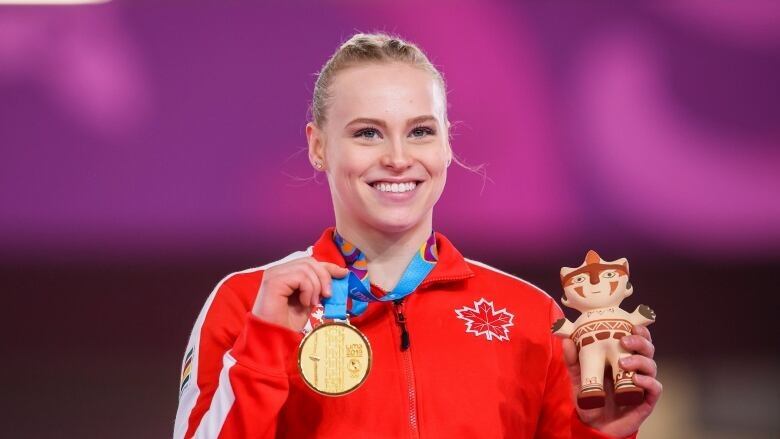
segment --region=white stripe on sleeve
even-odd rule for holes
[[[235,400],[235,395],[231,386],[229,376],[230,370],[236,364],[236,360],[228,352],[223,357],[223,367],[220,373],[218,387],[212,399],[209,409],[204,415],[193,439],[214,439],[218,437],[227,416]]]

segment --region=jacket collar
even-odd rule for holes
[[[465,279],[475,275],[466,262],[462,255],[442,233],[435,232],[438,257],[438,262],[419,287],[424,287],[433,284],[450,282]],[[327,228],[313,245],[312,256],[319,261],[333,263],[342,267],[346,266],[344,258],[332,238],[335,227],[331,226]]]

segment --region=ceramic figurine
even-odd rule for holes
[[[581,373],[581,384],[577,399],[580,408],[587,409],[601,407],[605,405],[604,374],[607,363],[611,366],[614,385],[614,397],[616,405],[635,405],[644,401],[644,390],[633,383],[634,372],[624,371],[618,364],[619,359],[630,356],[630,352],[624,349],[618,341],[624,336],[631,334],[633,326],[647,326],[655,321],[655,312],[643,304],[630,314],[619,307],[622,300],[633,293],[633,288],[629,280],[629,268],[627,260],[623,258],[613,261],[605,261],[592,249],[587,254],[584,263],[576,268],[562,267],[560,274],[564,292],[562,303],[566,306],[577,310],[582,314],[573,323],[562,317],[554,323],[552,329],[554,334],[572,339],[577,346]]]

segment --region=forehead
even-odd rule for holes
[[[426,70],[403,63],[371,63],[350,67],[337,73],[330,87],[329,114],[327,118],[340,126],[357,117],[375,118],[384,120],[391,124],[422,115],[431,114],[438,118],[442,118],[445,104],[443,93],[433,75]]]

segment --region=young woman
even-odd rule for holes
[[[381,34],[357,34],[344,43],[324,66],[316,82],[312,106],[313,119],[306,128],[311,166],[327,175],[336,220],[311,247],[259,268],[229,275],[213,290],[196,322],[184,358],[174,438],[345,437],[431,437],[596,438],[633,436],[661,395],[649,332],[643,327],[621,340],[634,353],[623,365],[626,371],[636,371],[635,383],[646,390],[645,402],[637,406],[580,410],[571,402],[578,389],[579,375],[574,344],[551,335],[550,327],[563,313],[549,296],[526,282],[481,263],[464,258],[447,238],[432,229],[433,208],[442,193],[453,154],[449,141],[445,84],[441,75],[415,45]],[[352,275],[364,282],[379,301],[369,303],[364,312],[349,321],[367,336],[373,353],[370,373],[358,390],[342,396],[324,396],[310,389],[298,371],[298,349],[304,334],[321,325],[321,302],[332,296],[333,283]],[[421,263],[429,270],[415,279],[415,269]]]

